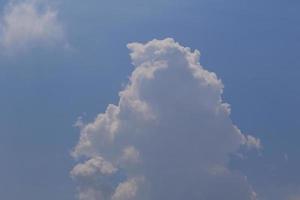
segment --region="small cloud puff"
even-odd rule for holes
[[[1,21],[1,37],[0,41],[2,48],[8,52],[22,51],[35,46],[44,45],[49,45],[62,44],[64,48],[68,46],[65,40],[65,35],[63,27],[58,18],[57,10],[51,7],[46,1],[32,0],[26,0],[22,1],[10,1],[4,10],[4,14]]]

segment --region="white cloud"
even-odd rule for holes
[[[139,161],[139,151],[132,146],[128,146],[130,147],[125,148],[123,151],[122,159],[121,160],[126,163],[138,163]]]
[[[249,149],[255,148],[256,149],[261,149],[262,146],[261,143],[260,139],[258,139],[250,135],[248,135],[246,136],[247,140],[246,145]]]
[[[103,174],[96,175],[84,180],[79,180],[79,194],[82,200],[90,200],[97,199],[101,193],[101,199],[108,200],[124,199],[129,200],[163,200],[167,199],[178,200],[186,199],[231,200],[255,200],[256,196],[246,178],[237,172],[233,172],[228,168],[229,156],[237,151],[242,146],[249,148],[260,148],[260,141],[252,136],[246,136],[231,122],[229,105],[222,100],[223,84],[215,74],[204,69],[199,63],[200,52],[182,46],[170,38],[163,40],[154,40],[145,44],[137,43],[132,43],[127,46],[131,51],[132,62],[135,68],[125,89],[119,93],[120,97],[118,105],[109,105],[105,113],[99,114],[94,122],[80,126],[81,132],[80,141],[73,151],[73,156],[93,159],[100,157],[113,165],[118,170],[103,179]],[[140,162],[122,162],[128,160],[137,160]],[[83,164],[78,164],[73,171],[77,168]],[[74,177],[78,177],[76,173],[72,173]]]
[[[79,197],[80,200],[85,200],[87,199],[92,200],[96,200],[100,199],[105,198],[114,190],[114,184],[110,180],[114,178],[114,174],[119,170],[111,163],[98,156],[99,157],[94,157],[84,163],[76,165],[71,172],[72,178],[80,184],[80,189],[79,187],[80,192]],[[104,188],[106,190],[98,190],[97,187]]]
[[[137,182],[137,180],[133,179],[130,180],[123,183],[120,183],[116,189],[115,192],[112,197],[112,200],[130,200],[135,197],[138,189]]]
[[[28,48],[39,45],[53,45],[59,43],[65,46],[66,44],[64,40],[64,31],[62,26],[58,19],[57,11],[49,5],[46,1],[32,0],[25,0],[23,1],[10,1],[4,10],[4,15],[2,16],[1,29],[1,39],[0,41],[3,48],[8,51],[24,50]]]
[[[84,177],[90,177],[95,175],[99,173],[99,174],[108,175],[113,174],[116,170],[116,168],[110,163],[104,160],[103,158],[99,157],[94,157],[83,164],[79,164],[71,171],[72,176],[77,177],[81,176]]]

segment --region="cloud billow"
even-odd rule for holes
[[[163,200],[167,199],[178,200],[186,199],[191,200],[220,200],[256,200],[256,195],[244,176],[229,169],[228,165],[230,154],[237,152],[243,145],[247,148],[260,148],[260,141],[252,136],[242,134],[240,130],[233,124],[230,118],[230,105],[222,101],[223,85],[220,79],[215,74],[204,69],[199,63],[200,53],[180,45],[171,38],[163,40],[153,40],[145,44],[137,43],[128,44],[131,54],[132,63],[135,68],[125,89],[119,93],[120,99],[118,105],[109,105],[104,113],[99,114],[93,122],[86,124],[79,123],[81,131],[80,139],[73,152],[74,158],[82,158],[87,160],[75,166],[70,175],[78,183],[79,200]]]

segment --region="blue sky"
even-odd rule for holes
[[[115,0],[109,1],[90,0],[86,2],[75,0],[57,0],[53,2],[42,1],[42,6],[49,5],[56,15],[53,20],[56,25],[45,22],[45,32],[35,34],[21,30],[14,42],[7,44],[4,39],[11,33],[9,27],[2,22],[0,64],[0,137],[0,154],[1,158],[0,173],[0,198],[8,200],[24,199],[63,200],[75,200],[76,185],[70,177],[70,171],[76,163],[70,153],[78,141],[80,131],[73,126],[79,116],[83,116],[83,121],[87,123],[92,121],[98,113],[103,113],[109,103],[118,103],[118,92],[124,88],[133,69],[126,44],[133,42],[140,42],[144,43],[153,39],[173,38],[182,45],[197,49],[201,52],[200,64],[208,70],[216,73],[225,86],[223,99],[231,105],[232,110],[231,119],[244,133],[253,135],[261,140],[263,148],[258,152],[250,152],[242,159],[235,158],[230,161],[231,168],[247,176],[248,181],[262,200],[267,199],[297,200],[300,196],[300,178],[298,171],[300,164],[298,143],[300,127],[298,122],[300,93],[298,81],[300,76],[299,65],[299,14],[300,2],[293,0],[267,0],[263,1],[251,0],[194,0],[182,1],[178,0],[126,1]],[[12,12],[8,10],[10,1],[0,0],[2,21]],[[24,3],[35,5],[30,1],[21,0],[13,3],[12,7]],[[22,17],[17,20],[20,24],[25,24]],[[46,11],[42,9],[37,12],[41,15]],[[58,34],[57,30],[63,31],[63,36]],[[17,47],[21,42],[23,47]]]

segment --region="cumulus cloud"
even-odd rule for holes
[[[93,122],[86,124],[80,123],[81,134],[80,139],[73,152],[73,157],[86,159],[86,163],[79,163],[71,172],[72,176],[78,183],[79,196],[80,200],[163,200],[167,199],[178,200],[186,199],[229,200],[256,200],[256,195],[248,182],[246,177],[237,172],[232,171],[228,166],[230,155],[236,152],[243,146],[248,149],[261,147],[260,141],[252,136],[242,134],[238,127],[234,125],[230,117],[230,105],[222,101],[223,85],[220,79],[215,74],[204,69],[199,62],[200,52],[180,45],[171,38],[163,40],[154,40],[145,44],[139,43],[128,44],[131,54],[132,63],[135,68],[125,89],[119,93],[120,99],[117,105],[109,105],[104,113],[99,114]],[[109,173],[102,173],[105,162],[109,169]]]
[[[120,183],[116,189],[112,197],[112,200],[130,200],[134,198],[135,198],[137,191],[138,187],[137,185],[137,181],[134,179],[132,179],[123,183]]]
[[[65,46],[66,44],[64,40],[64,31],[62,26],[58,19],[57,11],[49,5],[46,1],[32,0],[25,0],[21,1],[9,1],[8,5],[5,7],[1,22],[1,39],[0,41],[3,48],[8,51],[24,50],[24,49],[39,45],[51,45],[61,43]]]
[[[86,162],[85,164],[78,164],[71,172],[71,174],[75,177],[81,176],[84,177],[91,177],[97,174],[97,173],[105,175],[109,175],[114,173],[116,170],[116,168],[110,163],[106,161],[100,157],[94,157]]]
[[[71,172],[71,176],[81,185],[81,189],[79,197],[80,200],[85,200],[87,199],[92,200],[96,200],[104,198],[107,198],[108,194],[112,191],[115,186],[113,184],[110,180],[114,178],[117,171],[117,168],[113,166],[113,164],[109,162],[98,156],[99,157],[94,157],[84,163],[76,165]],[[103,188],[102,190],[98,190],[97,187]]]

